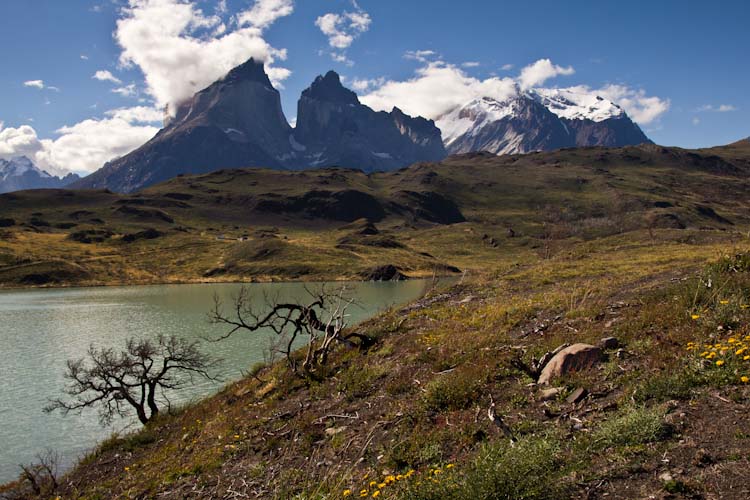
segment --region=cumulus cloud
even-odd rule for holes
[[[517,86],[513,79],[493,77],[482,80],[469,76],[460,67],[440,61],[431,61],[416,70],[416,74],[413,78],[403,81],[386,81],[381,86],[362,97],[361,101],[376,110],[389,110],[395,105],[408,114],[435,119],[453,109],[477,97],[486,96],[504,99],[515,94]],[[420,57],[427,57],[424,53]]]
[[[127,68],[137,66],[143,72],[148,94],[152,96],[158,106],[174,110],[178,104],[221,77],[234,67],[252,57],[265,63],[270,76],[275,85],[290,75],[289,69],[273,67],[273,62],[286,59],[286,52],[272,47],[263,39],[263,31],[280,17],[291,14],[293,5],[292,0],[257,0],[250,9],[237,13],[234,27],[230,30],[219,15],[206,15],[197,5],[197,1],[175,0],[129,0],[127,6],[122,9],[114,35],[122,50],[119,60],[121,65]]]
[[[436,54],[431,51],[411,51],[404,56],[422,62],[422,66],[416,69],[415,76],[403,81],[375,79],[371,80],[355,80],[351,86],[360,92],[367,92],[359,100],[377,110],[389,110],[395,105],[407,113],[436,119],[455,108],[477,98],[486,97],[502,100],[517,94],[533,83],[537,85],[556,75],[573,74],[573,68],[554,65],[549,59],[543,59],[523,68],[517,78],[495,76],[485,79],[478,79],[467,74],[462,68],[435,58]],[[570,87],[572,90],[584,93],[594,93],[612,101],[621,106],[633,120],[642,125],[653,123],[670,108],[670,100],[648,95],[643,89],[635,89],[622,85],[608,85],[597,90],[587,86]]]
[[[107,111],[104,118],[91,118],[69,126],[64,126],[56,131],[57,139],[39,139],[33,127],[26,125],[15,128],[4,128],[0,123],[0,158],[6,159],[22,155],[28,156],[41,168],[55,175],[64,175],[71,171],[86,173],[93,172],[107,162],[130,152],[146,142],[157,133],[164,113],[154,108],[140,106],[129,108],[123,108]]]
[[[36,153],[42,149],[42,145],[37,136],[36,132],[31,126],[23,125],[17,128],[4,128],[4,124],[0,121],[0,159],[8,159],[19,156],[24,156],[33,157]]]
[[[624,85],[610,84],[598,89],[592,91],[597,94],[621,106],[634,121],[642,125],[646,125],[655,121],[668,111],[671,104],[671,100],[653,96],[647,96],[645,89],[636,89],[628,87]]]
[[[700,107],[695,111],[699,112],[720,112],[720,113],[736,111],[737,109],[735,106],[727,104],[722,104],[717,106],[713,105],[704,105]]]
[[[519,83],[523,89],[527,89],[544,84],[548,80],[560,75],[572,75],[575,71],[571,66],[565,67],[554,65],[550,59],[540,59],[534,63],[523,68],[518,79]]]
[[[22,84],[26,87],[41,89],[45,89],[45,85],[43,80],[30,80],[25,82]]]
[[[370,15],[359,7],[355,1],[354,5],[356,10],[352,12],[347,11],[342,13],[327,13],[317,18],[315,24],[328,39],[329,46],[335,50],[331,53],[331,57],[336,61],[351,64],[351,61],[346,57],[345,50],[349,48],[357,37],[368,31],[372,21]]]
[[[106,70],[98,70],[91,78],[101,81],[105,81],[111,82],[117,84],[122,84],[121,80],[115,77],[110,71]]]

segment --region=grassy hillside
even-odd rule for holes
[[[2,199],[4,216],[16,219],[3,243],[6,254],[42,252],[27,264],[55,276],[64,260],[73,282],[78,271],[104,283],[111,268],[125,281],[350,276],[377,265],[394,263],[410,275],[456,266],[466,272],[457,284],[436,288],[415,303],[386,312],[357,328],[377,340],[366,350],[339,348],[316,378],[294,377],[283,363],[254,368],[253,375],[194,405],[160,417],[136,434],[111,437],[44,495],[65,498],[366,498],[445,499],[486,498],[747,498],[750,391],[750,248],[747,199],[750,147],[740,144],[718,149],[690,151],[649,146],[613,150],[589,149],[500,158],[476,154],[374,176],[339,170],[292,173],[246,170],[180,178],[131,197],[106,193],[26,192]],[[565,343],[597,344],[609,337],[604,360],[541,386],[527,373],[534,362]],[[70,233],[95,228],[113,233],[99,242],[84,243]],[[34,198],[57,196],[54,207],[33,215]],[[74,211],[89,211],[75,228],[60,228]],[[216,233],[241,235],[247,231],[248,241],[216,240]],[[8,262],[5,272],[21,277],[23,263]],[[158,230],[160,237],[127,237],[144,231]],[[13,499],[18,484],[0,492]],[[32,217],[46,220],[48,226],[33,225]]]
[[[0,286],[35,286],[289,279],[302,280],[360,278],[379,266],[393,264],[408,276],[421,276],[484,268],[487,261],[552,254],[570,245],[634,231],[667,232],[674,238],[705,238],[716,232],[740,234],[749,223],[747,194],[750,181],[750,146],[739,144],[697,152],[650,145],[617,149],[589,148],[507,157],[476,154],[454,157],[437,164],[420,164],[395,172],[368,175],[352,170],[330,169],[300,172],[283,172],[258,169],[223,171],[201,176],[180,177],[128,197],[104,191],[27,191],[0,196]]]
[[[697,241],[651,240],[645,232],[579,244],[552,256],[539,256],[526,260],[502,259],[448,288],[438,288],[415,303],[386,313],[359,328],[378,339],[367,351],[340,349],[316,380],[293,377],[282,363],[265,367],[202,402],[163,417],[136,434],[113,437],[81,462],[50,495],[65,498],[378,498],[436,499],[493,498],[747,498],[747,441],[750,424],[743,416],[750,408],[750,362],[744,357],[750,343],[750,257],[724,239]],[[552,386],[538,386],[513,360],[528,363],[564,343],[598,343],[603,337],[615,337],[620,345],[606,350],[607,358],[595,367],[553,380]],[[492,404],[515,442],[487,417]],[[584,396],[571,399],[580,387]]]

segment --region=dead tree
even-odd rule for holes
[[[98,407],[101,425],[108,425],[115,415],[122,417],[134,410],[140,422],[145,425],[159,414],[159,405],[169,404],[167,391],[176,391],[193,382],[196,376],[212,380],[217,380],[207,372],[219,362],[200,352],[197,342],[192,342],[172,336],[168,337],[160,335],[155,341],[148,339],[128,339],[124,350],[118,352],[110,348],[97,349],[93,344],[88,351],[88,359],[68,360],[65,377],[69,382],[63,391],[70,396],[69,400],[57,399],[50,402],[44,411],[81,412],[87,408]]]
[[[314,373],[317,368],[326,364],[330,353],[334,345],[341,344],[351,347],[367,348],[374,343],[373,339],[366,335],[356,332],[346,332],[347,309],[354,304],[354,300],[345,296],[345,288],[341,288],[334,292],[330,292],[323,288],[316,292],[307,291],[311,298],[308,304],[289,302],[284,302],[265,296],[263,311],[257,311],[253,306],[253,298],[244,286],[233,300],[231,316],[225,313],[223,305],[218,296],[214,296],[214,306],[209,315],[209,319],[212,324],[223,325],[229,328],[227,333],[212,341],[220,341],[228,338],[240,331],[250,332],[271,331],[276,335],[277,343],[272,349],[284,356],[293,372],[299,375],[298,357],[294,355],[298,340],[307,339],[307,345],[302,368],[307,375]]]
[[[34,495],[51,495],[58,487],[58,472],[60,457],[58,453],[48,449],[46,452],[37,455],[37,462],[27,465],[24,464],[20,465],[21,473],[19,479],[19,487],[7,498],[27,498],[24,492],[28,493],[29,488]]]

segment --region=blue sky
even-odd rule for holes
[[[422,114],[439,113],[413,91],[462,95],[461,91],[517,78],[524,67],[549,59],[535,84],[551,87],[585,86],[626,102],[626,109],[657,144],[698,147],[729,143],[750,135],[749,109],[750,67],[747,63],[750,40],[750,5],[741,1],[706,2],[700,1],[619,2],[609,1],[543,1],[529,2],[418,0],[148,0],[7,0],[0,2],[0,42],[5,49],[0,56],[0,157],[25,152],[50,169],[88,171],[136,146],[157,129],[162,107],[190,93],[207,78],[212,79],[233,61],[254,55],[264,57],[281,92],[284,111],[290,120],[295,117],[297,98],[317,75],[333,68],[373,106],[386,107],[396,104]],[[143,41],[142,32],[174,28],[180,32]],[[184,29],[172,17],[189,17]],[[184,49],[186,39],[197,49]]]

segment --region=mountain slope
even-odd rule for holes
[[[76,174],[69,174],[62,178],[51,175],[35,166],[33,162],[25,156],[4,160],[0,159],[0,193],[31,189],[54,188],[59,188],[64,187],[80,179]]]
[[[251,59],[228,73],[225,77],[199,92],[178,108],[175,115],[155,137],[132,153],[111,162],[76,185],[80,188],[98,189],[105,188],[120,192],[132,192],[182,174],[200,174],[227,168],[254,167],[296,170],[315,167],[342,166],[369,171],[401,168],[415,162],[440,160],[446,156],[439,131],[431,121],[407,116],[396,109],[390,113],[376,112],[360,103],[355,94],[342,86],[338,75],[332,72],[318,78],[303,94],[300,100],[296,131],[289,125],[282,111],[279,93],[273,86],[264,70],[263,64]]]
[[[201,173],[219,169],[258,165],[274,168],[283,167],[280,158],[287,149],[291,129],[282,112],[279,93],[272,85],[264,71],[262,64],[251,59],[230,72],[223,78],[198,93],[179,107],[174,118],[151,140],[130,154],[109,163],[77,184],[76,187],[95,189],[107,188],[122,192],[130,192],[168,179],[180,174]]]
[[[294,134],[296,142],[303,145],[304,151],[299,151],[302,163],[312,166],[338,165],[358,168],[366,172],[397,169],[419,161],[438,161],[446,156],[439,131],[432,121],[408,116],[395,107],[390,113],[375,111],[359,102],[356,94],[342,86],[338,75],[332,71],[323,76],[319,76],[308,89],[303,92],[299,102],[296,128]]]
[[[618,147],[651,142],[619,106],[597,95],[584,93],[576,89],[540,89],[521,91],[517,89],[516,94],[502,101],[489,98],[476,99],[440,117],[437,122],[443,133],[443,138],[449,153],[454,154],[475,151],[486,151],[495,154],[514,154],[535,151],[549,151],[565,147],[605,146]]]

